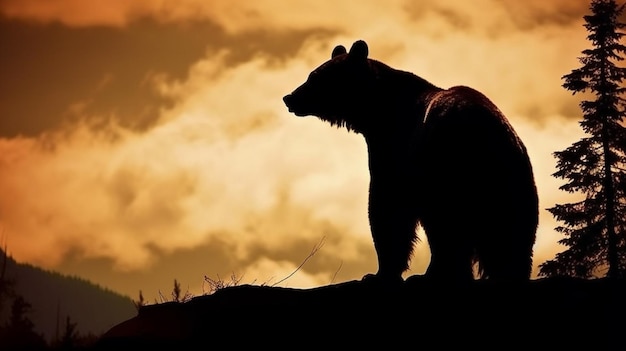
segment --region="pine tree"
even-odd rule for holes
[[[540,265],[539,275],[548,276],[564,275],[585,278],[605,275],[610,278],[624,277],[626,273],[626,130],[624,123],[626,100],[622,97],[626,89],[621,84],[626,78],[626,68],[617,66],[616,62],[622,61],[626,47],[619,42],[625,34],[620,31],[626,24],[618,22],[625,5],[617,5],[614,0],[592,0],[590,6],[591,14],[584,16],[585,26],[589,33],[587,39],[593,44],[593,48],[584,50],[579,60],[583,66],[563,76],[563,87],[574,94],[589,91],[596,99],[592,101],[582,101],[580,105],[583,115],[580,125],[587,136],[562,151],[553,153],[557,160],[557,170],[552,176],[568,180],[560,189],[572,193],[584,193],[584,200],[574,203],[558,204],[548,209],[555,218],[563,224],[555,229],[566,237],[558,241],[567,248],[553,259]]]
[[[0,329],[0,350],[44,350],[48,344],[40,333],[35,332],[33,323],[27,315],[32,311],[32,306],[21,296],[17,296],[13,301],[10,314],[9,319],[4,328]]]

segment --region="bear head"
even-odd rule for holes
[[[347,129],[362,133],[368,124],[368,120],[379,110],[376,104],[380,97],[380,87],[378,83],[378,73],[384,64],[374,60],[368,59],[368,47],[365,41],[359,40],[353,43],[349,52],[341,45],[336,46],[332,52],[330,59],[312,71],[309,75],[307,80],[290,94],[284,96],[283,100],[290,112],[298,116],[315,116],[334,125],[346,127]]]

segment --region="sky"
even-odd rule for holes
[[[588,11],[588,1],[558,0],[331,1],[121,0],[0,0],[0,225],[0,236],[16,261],[80,277],[136,299],[140,290],[148,301],[170,293],[176,278],[183,290],[199,296],[209,290],[204,278],[229,280],[234,275],[240,282],[304,288],[355,279],[378,269],[367,220],[368,166],[363,137],[312,118],[298,118],[288,113],[281,99],[304,81],[310,71],[329,58],[334,45],[367,40],[370,57],[418,75],[440,87],[467,85],[484,92],[505,114],[528,148],[540,196],[540,220],[535,248],[533,277],[537,277],[537,266],[565,248],[558,244],[557,223],[546,209],[576,198],[558,189],[565,181],[552,177],[556,162],[553,155],[584,136],[578,124],[582,117],[578,104],[582,98],[562,88],[562,76],[579,67],[581,51],[590,47],[582,18]],[[423,273],[429,261],[428,243],[422,233],[408,275]]]

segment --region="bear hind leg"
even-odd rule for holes
[[[507,252],[501,248],[499,250],[487,251],[479,249],[477,254],[478,258],[479,272],[480,277],[492,280],[505,281],[525,281],[530,278],[532,267],[532,251],[520,252]]]
[[[478,242],[476,251],[479,264],[479,277],[501,281],[525,281],[529,279],[531,274],[532,268],[533,244],[534,240],[533,231],[526,233],[522,231],[515,231],[504,233],[495,229],[482,232],[484,239]]]
[[[467,237],[463,237],[463,230],[454,226],[437,227],[425,226],[425,230],[429,243],[431,254],[430,263],[425,274],[428,279],[444,281],[453,281],[457,282],[466,281],[470,281],[474,279],[473,266],[474,268],[474,249]]]

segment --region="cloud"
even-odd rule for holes
[[[384,6],[374,1],[365,1],[356,6],[350,1],[337,1],[332,4],[309,1],[291,2],[276,0],[260,2],[246,0],[238,2],[236,7],[230,2],[221,0],[208,2],[199,0],[168,1],[164,0],[148,1],[144,0],[131,2],[120,0],[94,1],[88,2],[73,0],[53,0],[49,1],[31,0],[6,0],[1,5],[0,11],[7,17],[33,20],[46,23],[56,21],[72,26],[89,26],[93,25],[124,26],[139,18],[150,17],[164,22],[204,20],[209,19],[219,24],[230,33],[261,28],[270,29],[282,28],[297,29],[314,27],[323,28],[332,28],[342,23],[347,12],[356,23],[369,18],[373,10],[396,14],[401,10],[400,1],[395,1]]]
[[[5,54],[0,57],[0,72],[3,78],[0,82],[0,89],[3,93],[0,99],[0,136],[26,135],[31,136],[58,127],[67,122],[91,116],[99,118],[115,118],[124,126],[140,130],[152,125],[158,114],[158,107],[165,103],[146,83],[155,72],[173,77],[181,77],[185,75],[190,64],[203,57],[209,45],[207,37],[197,34],[216,28],[207,23],[198,24],[192,28],[184,28],[175,25],[161,26],[149,21],[136,22],[126,31],[106,27],[94,28],[69,28],[58,24],[38,25],[0,18],[0,48]],[[219,44],[219,33],[214,32],[213,40]]]
[[[158,66],[148,74],[140,66],[152,60],[138,60],[126,71],[136,75],[156,97],[145,101],[154,108],[150,125],[135,130],[100,111],[87,111],[76,104],[74,122],[52,129],[45,127],[27,136],[0,137],[0,223],[14,256],[19,260],[89,276],[93,280],[122,289],[152,269],[152,284],[180,277],[193,281],[192,275],[242,273],[250,280],[278,279],[295,269],[323,237],[325,244],[289,285],[327,284],[339,268],[337,280],[354,279],[377,268],[367,220],[368,171],[365,144],[361,137],[329,126],[313,118],[297,118],[287,112],[280,98],[304,81],[309,71],[327,59],[333,46],[364,38],[369,42],[371,57],[417,74],[442,87],[463,84],[482,90],[504,111],[528,147],[535,170],[542,208],[535,263],[551,257],[558,249],[553,219],[544,209],[569,198],[558,190],[559,181],[551,177],[555,165],[552,153],[579,139],[577,99],[561,88],[561,76],[577,66],[576,58],[586,45],[584,29],[573,20],[579,3],[561,3],[573,9],[564,15],[554,13],[552,5],[532,1],[521,11],[518,3],[482,1],[479,5],[452,1],[427,3],[387,2],[362,2],[358,9],[340,0],[330,8],[323,2],[259,2],[180,2],[172,13],[165,11],[173,3],[111,1],[109,11],[97,11],[80,1],[50,1],[43,7],[30,0],[2,2],[4,14],[15,18],[57,21],[81,28],[76,34],[95,24],[118,26],[127,36],[164,27],[168,33],[171,24],[133,25],[146,14],[162,20],[205,17],[219,26],[213,43],[195,39],[188,47],[208,49],[178,62]],[[411,273],[422,273],[429,259],[426,240],[419,244]],[[137,82],[116,74],[96,75],[104,90],[117,80]],[[183,30],[169,39],[166,49],[176,53],[176,42],[189,39]],[[119,118],[133,118],[133,112],[124,111]],[[103,62],[118,62],[101,52]],[[193,264],[206,254],[201,269]],[[123,98],[111,97],[111,107]],[[67,57],[67,66],[80,65]],[[113,273],[104,269],[110,265],[117,267]]]
[[[515,0],[504,0],[502,2],[514,25],[521,29],[527,29],[540,28],[549,25],[561,26],[582,25],[584,15],[589,14],[589,2],[585,0],[570,1],[566,0],[552,1],[533,0],[533,1],[520,2]]]
[[[65,123],[85,119],[115,120],[119,125],[139,131],[152,127],[159,116],[159,109],[173,102],[154,90],[153,81],[161,79],[185,79],[192,64],[207,55],[217,54],[220,50],[228,49],[228,55],[223,58],[223,65],[230,66],[245,62],[259,54],[278,62],[295,53],[311,33],[306,31],[297,31],[271,34],[263,31],[230,35],[211,22],[205,21],[188,24],[174,23],[161,24],[149,19],[135,21],[123,29],[111,27],[69,27],[57,23],[41,24],[5,19],[0,16],[0,51],[7,53],[0,56],[0,92],[0,116],[0,136],[33,136],[48,130],[61,127]],[[315,31],[317,36],[328,36],[328,31]]]
[[[153,264],[152,246],[167,252],[200,245],[214,236],[227,235],[238,244],[233,255],[243,258],[248,256],[249,245],[262,243],[264,247],[279,247],[285,244],[285,237],[295,236],[319,239],[325,234],[317,229],[324,223],[341,228],[353,222],[344,232],[369,241],[364,223],[367,176],[364,146],[356,136],[341,132],[320,134],[313,133],[326,127],[309,120],[299,120],[287,114],[279,98],[288,91],[289,77],[306,66],[301,62],[292,68],[268,68],[266,60],[260,59],[226,70],[220,57],[212,57],[195,64],[189,81],[162,83],[162,88],[182,101],[164,113],[162,123],[143,133],[132,132],[113,124],[95,130],[86,124],[78,124],[64,132],[52,132],[36,138],[2,139],[2,173],[0,184],[4,196],[1,201],[2,224],[10,238],[12,250],[20,259],[48,266],[57,265],[69,251],[75,250],[85,257],[111,257],[120,269],[138,269]],[[350,160],[317,145],[333,145],[352,155]],[[344,250],[345,258],[356,255]],[[334,194],[345,187],[339,198]]]
[[[96,0],[89,3],[77,0],[54,0],[50,1],[30,0],[23,1],[15,0],[8,0],[2,2],[1,6],[2,12],[5,16],[13,18],[20,18],[44,22],[50,22],[57,21],[68,24],[77,26],[100,25],[112,25],[119,26],[123,25],[136,14],[148,13],[153,11],[154,7],[149,6],[147,2],[129,2],[116,0],[110,1]]]
[[[72,26],[91,26],[95,25],[124,26],[139,18],[152,17],[162,22],[181,21],[193,21],[210,19],[229,32],[249,31],[261,28],[269,29],[336,28],[363,28],[388,24],[406,25],[408,20],[423,20],[429,17],[440,20],[460,29],[477,28],[506,29],[512,26],[525,29],[548,25],[567,25],[574,21],[579,21],[588,10],[587,1],[580,0],[576,1],[566,0],[550,1],[534,0],[521,3],[513,0],[502,1],[482,0],[469,3],[456,0],[425,2],[415,2],[395,0],[382,3],[371,0],[359,2],[357,7],[351,0],[340,0],[330,3],[314,1],[292,1],[270,0],[261,2],[249,0],[238,1],[235,7],[232,2],[221,0],[216,1],[188,0],[175,1],[157,0],[126,1],[122,0],[102,0],[85,2],[78,0],[4,0],[0,6],[0,12],[9,17],[46,22],[56,21]]]

